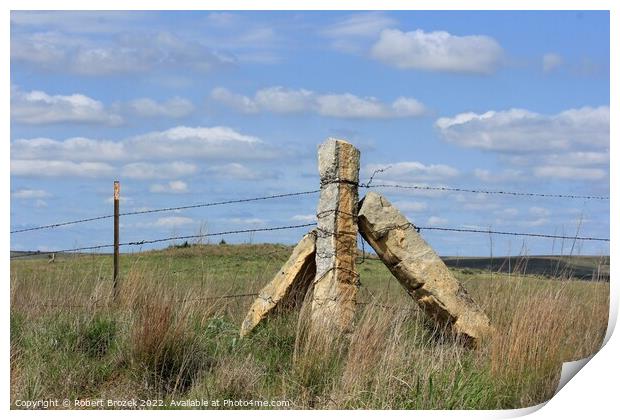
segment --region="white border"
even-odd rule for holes
[[[2,86],[4,140],[2,144],[2,170],[6,181],[1,184],[3,199],[10,197],[9,124],[10,96],[9,68],[10,30],[10,10],[38,9],[43,10],[123,10],[140,10],[147,6],[152,10],[182,10],[186,9],[219,10],[390,10],[610,10],[611,36],[611,68],[610,75],[616,75],[619,68],[617,49],[618,31],[617,2],[600,0],[559,2],[555,0],[521,1],[511,0],[499,1],[479,0],[460,1],[454,0],[441,0],[410,3],[394,0],[371,1],[317,0],[311,2],[230,0],[223,2],[200,2],[189,0],[177,0],[173,2],[160,0],[142,1],[96,0],[88,2],[67,0],[53,2],[38,0],[4,1],[7,7],[2,19],[4,31],[2,41],[4,56],[2,71],[5,77]],[[608,418],[610,413],[617,411],[618,353],[618,338],[611,335],[616,324],[618,309],[618,288],[613,280],[610,286],[611,307],[606,343],[578,375],[576,379],[569,381],[563,389],[545,405],[518,410],[490,411],[387,411],[345,411],[346,415],[369,417],[402,416],[419,418],[500,418],[521,416],[533,412],[530,418]],[[611,127],[611,191],[615,192],[619,174],[616,166],[618,149],[615,143],[618,134],[616,119],[620,96],[616,84],[611,76],[610,108],[612,112]],[[5,309],[2,314],[3,325],[2,370],[6,400],[3,409],[9,412],[9,339],[8,324],[9,293],[5,294]],[[131,417],[193,417],[241,415],[254,416],[260,413],[236,412],[208,412],[168,411],[164,412],[131,412]],[[2,228],[6,233],[2,241],[2,261],[6,291],[8,292],[9,254],[10,245],[9,226],[10,209],[8,203],[3,207]],[[288,418],[292,415],[301,418],[315,419],[317,415],[332,417],[341,416],[339,411],[310,412],[306,411],[271,411],[265,414],[273,418]],[[9,415],[19,418],[42,417],[83,417],[84,412],[34,412],[10,411]],[[610,252],[613,262],[618,254],[618,247],[614,239],[618,230],[618,218],[612,218]],[[88,412],[93,417],[124,416],[129,412]],[[620,214],[617,196],[611,193],[611,216]],[[611,278],[617,278],[618,270],[611,265]]]

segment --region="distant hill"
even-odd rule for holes
[[[445,256],[441,257],[447,266],[452,268],[509,273],[555,277],[571,277],[575,279],[609,281],[610,271],[610,256],[573,256],[541,255],[522,257],[524,256],[472,257],[465,257]],[[282,258],[287,258],[292,250],[292,246],[276,244],[241,244],[237,245],[211,245],[203,246],[210,253],[224,254],[232,256],[255,253],[258,258],[264,254],[273,256],[278,255]],[[47,259],[49,255],[46,251],[32,255],[25,255],[22,259]],[[12,252],[11,257],[34,253],[32,251]],[[370,259],[378,259],[375,253],[366,251],[365,258]],[[69,255],[94,255],[92,254],[57,254],[55,258],[62,258]],[[194,250],[199,252],[200,247],[190,246]],[[108,253],[101,253],[95,255],[111,255]],[[173,249],[179,246],[172,246],[166,249]],[[362,253],[359,249],[358,254],[361,259]],[[150,252],[158,252],[167,250],[155,250]]]
[[[542,256],[491,257],[441,257],[447,266],[454,268],[489,271],[507,273],[514,273],[555,277],[571,277],[575,279],[609,281],[610,271],[610,256],[562,256],[544,255]]]

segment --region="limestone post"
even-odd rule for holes
[[[321,186],[317,215],[316,272],[312,298],[310,328],[313,333],[324,333],[333,338],[336,334],[349,332],[356,307],[356,296],[359,285],[359,276],[356,271],[355,262],[357,250],[357,213],[360,151],[348,142],[331,138],[319,146],[318,155]]]
[[[454,333],[468,344],[476,345],[482,338],[492,332],[488,317],[475,303],[439,257],[417,232],[409,222],[385,197],[370,191],[362,200],[359,211],[359,226],[360,232],[412,298],[419,304],[421,308],[437,322],[441,324],[445,323],[451,326]]]
[[[315,254],[316,232],[313,230],[304,236],[294,249],[290,257],[273,278],[259,293],[249,310],[240,328],[240,337],[246,336],[264,319],[279,307],[288,305],[296,306],[303,300],[309,287],[315,276]]]

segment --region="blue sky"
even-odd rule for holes
[[[389,167],[374,182],[569,194],[609,196],[609,14],[605,12],[444,12],[123,12],[11,12],[11,230],[111,213],[112,181],[121,180],[122,212],[316,189],[318,185],[316,146],[330,136],[348,139],[362,151],[361,178],[365,181],[375,168]],[[417,225],[557,234],[579,234],[609,238],[609,201],[512,197],[386,189],[380,190]],[[318,195],[248,204],[122,218],[121,241],[313,222]],[[11,235],[11,249],[46,250],[111,243],[111,220]],[[492,246],[488,235],[424,231],[425,239],[443,255],[489,255]],[[567,252],[572,243],[542,239],[493,236],[492,254],[545,254]],[[226,237],[228,242],[297,242],[303,230]],[[577,252],[587,254],[609,253],[608,244],[600,242],[577,243]]]

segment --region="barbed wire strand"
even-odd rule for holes
[[[317,193],[321,190],[313,190],[307,191],[280,194],[258,197],[239,199],[189,205],[153,209],[127,212],[119,213],[119,216],[128,216],[153,213],[164,212],[197,208],[217,206],[242,203],[289,197],[313,194]],[[105,219],[113,218],[114,214],[94,217],[63,222],[10,231],[11,234],[44,229],[55,228],[75,224]]]
[[[489,234],[544,238],[553,239],[560,239],[609,242],[610,238],[591,237],[534,233],[499,231],[484,229],[474,229],[426,226],[417,226],[411,223],[407,223],[402,225],[392,226],[381,230],[386,231],[411,227],[418,231],[423,230]],[[206,237],[248,233],[274,231],[312,227],[316,227],[316,223],[272,227],[236,230],[202,234],[177,236],[147,240],[133,241],[118,244],[121,246],[138,246],[149,244],[178,240],[197,239]],[[113,247],[113,244],[106,244],[60,250],[27,252],[28,251],[10,251],[13,252],[26,252],[25,254],[11,255],[12,259],[44,254],[57,254],[99,249]],[[323,229],[319,229],[322,234],[335,236],[339,235],[354,234],[351,232],[330,232]]]
[[[361,188],[389,188],[423,190],[432,191],[455,192],[519,196],[576,199],[605,200],[609,200],[609,196],[582,195],[526,192],[521,192],[498,190],[469,189],[457,187],[439,187],[415,185],[389,184],[372,184],[374,176],[390,168],[382,168],[384,169],[375,170],[367,183],[361,183],[355,184]],[[196,204],[119,213],[119,216],[126,216],[182,210],[258,201],[290,197],[320,193],[320,190],[312,190],[298,192],[277,194],[266,196]],[[114,217],[114,215],[104,215],[93,217],[26,228],[10,231],[11,234],[38,230],[55,228],[70,225],[106,219]]]
[[[180,236],[175,236],[164,238],[154,239],[148,240],[132,241],[118,244],[121,246],[140,246],[140,245],[179,240],[195,239],[214,236],[220,236],[232,234],[237,234],[257,232],[276,231],[280,230],[293,229],[315,226],[314,222],[305,224],[260,228],[227,231],[201,234]],[[107,248],[114,247],[114,244],[104,244],[106,245],[101,245],[49,251],[41,251],[27,252],[24,254],[12,255],[10,259],[21,258],[31,256],[46,254],[57,254],[74,252]],[[21,251],[10,251],[13,252],[23,252]]]
[[[439,187],[415,185],[389,184],[376,184],[372,185],[368,184],[360,184],[359,186],[363,188],[390,188],[405,189],[424,190],[450,192],[460,192],[481,194],[498,195],[524,196],[531,197],[563,198],[570,199],[608,200],[610,196],[580,195],[569,194],[549,193],[521,192],[498,190],[466,189],[467,188],[453,187]]]

